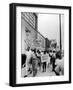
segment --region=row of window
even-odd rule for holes
[[[23,15],[25,20],[34,28],[35,28],[36,18],[34,14],[33,13],[23,12],[22,13]]]

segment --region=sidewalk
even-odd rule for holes
[[[35,77],[38,77],[45,76],[43,77],[48,76],[56,76],[55,72],[52,71],[52,67],[50,65],[49,69],[47,66],[46,71],[47,72],[42,72],[42,67],[40,71],[39,68]],[[28,77],[33,77],[33,75],[31,74],[29,74]]]
[[[42,72],[42,70],[37,72],[37,73],[36,77],[45,76],[56,76],[55,72],[53,72],[51,66],[49,69],[47,66],[46,71],[47,72]]]

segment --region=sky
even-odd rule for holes
[[[60,34],[59,30],[60,32],[59,25],[59,14],[38,14],[38,30],[45,38],[46,36],[49,40],[54,39],[56,39],[57,43],[58,44],[59,44],[60,38]],[[64,15],[61,15],[61,28],[62,40],[62,44],[64,44]]]

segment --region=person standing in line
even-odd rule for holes
[[[46,54],[47,54],[47,63],[46,61],[47,65],[47,68],[49,68],[50,64],[50,58],[48,50]]]
[[[36,54],[37,56],[38,62],[39,72],[41,69],[41,53],[38,49],[37,51]]]
[[[45,50],[41,56],[41,59],[43,68],[43,72],[46,72],[46,52]]]
[[[57,50],[54,49],[50,50],[50,62],[52,65],[52,71],[55,71],[55,65],[56,55],[56,51]]]
[[[32,50],[31,52],[30,48],[29,46],[26,50],[25,55],[26,53],[26,64],[25,62],[26,66],[26,75],[23,77],[27,77],[29,73],[30,63],[30,62],[32,55]]]
[[[64,56],[60,54],[59,56],[58,54],[58,56],[55,63],[56,66],[55,71],[56,75],[64,75]]]
[[[56,55],[56,50],[54,48],[52,52],[53,52],[52,60],[52,64],[53,68],[52,71],[55,71],[55,67]]]
[[[32,67],[33,77],[35,77],[37,73],[37,61],[38,63],[36,55],[36,49],[33,49],[32,52],[33,52],[32,57]]]
[[[45,52],[41,51],[41,73],[43,70],[43,57],[44,53]]]

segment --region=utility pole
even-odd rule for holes
[[[61,14],[59,14],[59,23],[60,35],[60,50],[62,50],[62,46],[61,37]]]

